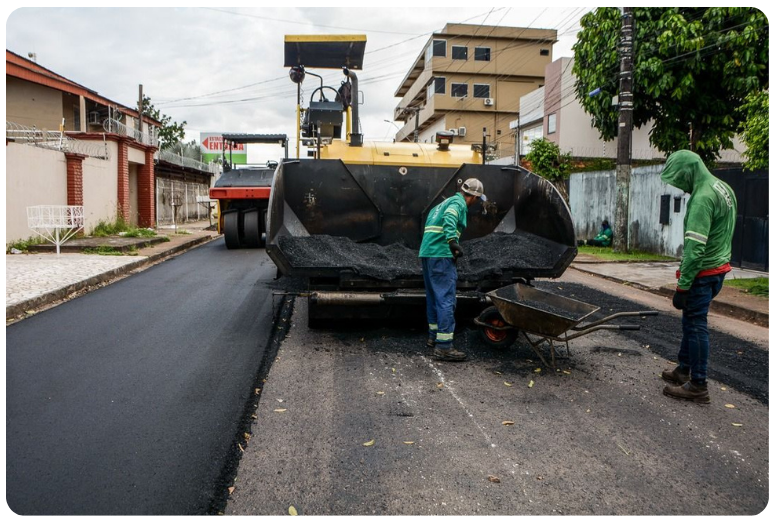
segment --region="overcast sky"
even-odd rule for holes
[[[186,140],[199,139],[199,132],[283,133],[295,137],[295,86],[288,78],[288,70],[283,67],[283,43],[285,34],[366,34],[367,40],[363,71],[357,73],[365,100],[360,117],[365,139],[391,140],[397,128],[390,122],[399,99],[393,95],[431,34],[449,23],[461,23],[555,29],[559,39],[553,50],[553,59],[571,55],[581,16],[591,8],[565,7],[537,7],[480,7],[306,8],[298,7],[276,8],[219,7],[161,8],[6,8],[6,49],[23,56],[34,53],[39,64],[122,105],[136,107],[140,83],[156,108],[178,122],[186,121]],[[338,71],[322,71],[327,85],[338,86],[344,76]],[[308,76],[304,86],[308,94],[314,89],[316,79]]]

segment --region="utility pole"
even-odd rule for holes
[[[631,152],[633,113],[633,8],[625,6],[622,10],[622,31],[619,49],[620,57],[619,119],[618,124],[618,142],[616,176],[616,202],[615,219],[613,235],[613,252],[628,252],[629,211],[631,164]]]

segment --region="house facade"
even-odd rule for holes
[[[158,221],[159,203],[173,200],[158,196],[160,184],[171,195],[176,189],[174,184],[157,183],[157,170],[179,182],[177,188],[187,191],[186,183],[199,193],[205,193],[214,173],[208,165],[183,166],[168,157],[160,158],[157,134],[160,122],[146,116],[140,117],[137,109],[117,103],[22,56],[6,49],[6,243],[28,238],[34,235],[27,222],[27,207],[43,205],[83,206],[84,230],[87,234],[100,222],[112,222],[119,218],[132,225],[143,227],[155,227]],[[193,205],[193,212],[201,214]]]

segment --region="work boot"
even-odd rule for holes
[[[463,361],[467,359],[467,355],[466,354],[451,347],[449,349],[445,349],[435,348],[433,355],[436,360],[443,361]]]
[[[679,385],[683,385],[685,383],[690,381],[690,374],[687,370],[685,373],[681,371],[681,367],[677,366],[674,370],[666,370],[662,372],[661,376],[665,381]]]
[[[707,384],[700,385],[690,381],[689,381],[681,385],[668,385],[663,389],[663,393],[668,396],[679,399],[683,399],[699,403],[710,404],[709,392],[708,394]]]
[[[426,346],[429,348],[434,348],[436,343],[436,339],[435,335],[431,334],[429,334],[427,339]]]

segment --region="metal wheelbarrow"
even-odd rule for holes
[[[487,293],[487,298],[494,306],[486,308],[474,321],[482,330],[483,339],[490,345],[496,347],[509,347],[521,333],[544,364],[548,369],[548,363],[539,349],[543,343],[549,345],[553,368],[555,368],[555,342],[564,343],[569,354],[569,341],[598,330],[639,330],[641,325],[617,324],[608,323],[617,318],[631,316],[656,316],[658,311],[619,312],[596,321],[581,325],[582,321],[600,309],[596,306],[537,289],[526,284],[516,283]],[[538,337],[531,339],[530,335]]]

